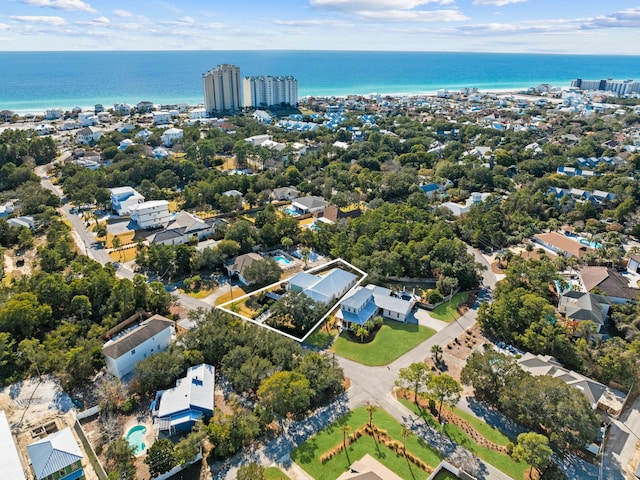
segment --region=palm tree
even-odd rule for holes
[[[439,364],[441,359],[440,356],[443,352],[443,350],[441,346],[437,344],[434,344],[431,348],[431,353],[433,354],[435,363]]]
[[[359,338],[361,342],[364,342],[364,340],[368,335],[369,332],[368,331],[364,326],[360,326],[356,331],[356,336]]]
[[[369,427],[372,428],[373,418],[374,413],[376,412],[378,408],[376,405],[368,403],[366,407],[366,410],[369,415]]]
[[[413,434],[412,430],[405,426],[403,426],[401,431],[401,435],[403,438],[403,452],[406,457],[406,444],[407,438]]]
[[[347,438],[347,436],[351,430],[351,427],[348,425],[342,425],[340,428],[340,430],[343,434],[343,446],[346,451],[347,446],[346,442]]]

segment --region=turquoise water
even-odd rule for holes
[[[580,243],[587,246],[597,249],[601,248],[602,244],[595,242],[591,242],[585,239],[580,239],[579,242]]]
[[[284,210],[284,212],[291,216],[295,216],[299,215],[299,213],[295,208],[291,207],[286,207]]]
[[[274,258],[276,261],[277,262],[284,265],[288,265],[292,262],[290,260],[285,257],[281,255],[277,255],[279,256],[275,256]]]
[[[608,78],[625,79],[640,79],[640,56],[614,56],[418,52],[284,51],[102,51],[98,52],[0,52],[0,108],[18,111],[41,111],[47,107],[93,106],[97,102],[111,107],[115,102],[136,103],[144,99],[157,103],[182,103],[197,104],[203,102],[201,74],[221,63],[232,63],[241,67],[241,75],[294,75],[299,81],[299,96],[383,93],[413,93],[432,92],[442,88],[477,87],[483,89],[526,88],[545,82],[558,86],[568,86],[573,78],[596,79]]]
[[[133,455],[137,455],[145,451],[146,447],[145,443],[143,442],[143,438],[146,433],[146,427],[142,425],[136,425],[130,429],[126,436],[127,441],[135,450]]]

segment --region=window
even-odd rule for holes
[[[136,351],[135,349],[132,349],[131,352],[132,355],[135,355]]]

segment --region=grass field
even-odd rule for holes
[[[365,344],[356,339],[352,340],[348,332],[342,332],[333,345],[331,349],[336,354],[369,366],[380,366],[389,364],[433,335],[435,331],[426,327],[420,326],[414,323],[401,323],[389,320],[385,320],[383,325],[377,333],[373,341]]]
[[[128,231],[128,232],[116,235],[108,233],[106,238],[105,245],[106,248],[113,248],[113,239],[117,236],[119,237],[122,245],[126,245],[134,242],[135,235],[135,231]]]
[[[200,289],[196,291],[187,291],[183,289],[180,289],[181,292],[194,298],[198,299],[202,299],[208,296],[214,292],[216,288],[206,288],[206,287]]]
[[[449,423],[444,426],[444,433],[453,441],[469,450],[480,458],[508,475],[512,478],[518,480],[522,480],[526,478],[526,474],[529,466],[523,463],[514,461],[510,456],[485,447],[478,444],[466,433],[455,425]],[[454,409],[454,413],[466,420],[481,434],[493,442],[502,445],[506,445],[511,440],[503,434],[481,420],[457,409]],[[403,404],[412,411],[420,416],[428,423],[435,428],[439,428],[437,420],[432,416],[428,410],[421,409],[412,402],[403,399],[399,399]]]
[[[226,289],[227,293],[224,294],[217,298],[215,304],[220,305],[230,301],[233,299],[236,299],[246,294],[251,290],[247,289],[244,289],[240,287],[234,286],[231,294],[228,287],[221,287]]]
[[[264,476],[265,480],[290,480],[290,478],[279,469],[276,467],[267,467],[264,472]]]
[[[325,326],[330,325],[334,325],[333,320],[327,319],[319,326],[314,331],[307,339],[304,343],[320,349],[325,349],[329,347],[334,339],[339,333],[338,329],[333,326],[328,333]]]
[[[447,322],[455,321],[459,316],[457,309],[459,305],[467,301],[470,292],[459,292],[455,294],[450,302],[446,302],[439,306],[429,313],[432,318]]]
[[[114,261],[122,263],[130,261],[135,260],[137,252],[136,246],[128,248],[110,252],[109,255]]]
[[[291,458],[314,478],[318,480],[333,480],[346,471],[352,463],[360,459],[367,453],[391,470],[404,479],[411,480],[423,479],[427,477],[427,473],[408,461],[401,455],[388,448],[375,440],[370,435],[365,435],[353,443],[347,448],[323,464],[320,460],[320,456],[340,444],[343,440],[343,434],[339,427],[348,424],[353,432],[368,422],[368,414],[363,406],[349,413],[305,442],[292,452]],[[422,440],[414,435],[407,437],[406,443],[407,451],[415,455],[434,468],[438,465],[441,459],[440,455]],[[402,427],[396,420],[383,410],[376,410],[373,419],[374,424],[381,429],[386,430],[389,436],[402,443],[401,431]]]

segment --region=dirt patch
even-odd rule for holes
[[[475,325],[460,335],[443,347],[442,360],[437,368],[431,357],[428,363],[435,369],[443,371],[459,381],[460,379],[460,373],[465,364],[467,359],[474,350],[481,349],[483,344],[491,342],[480,332],[479,326]]]

